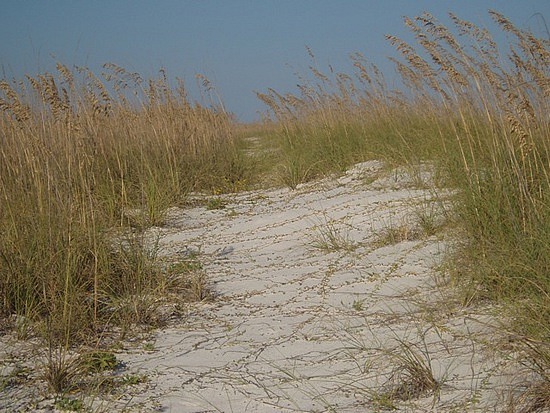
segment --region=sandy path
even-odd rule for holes
[[[415,212],[433,205],[430,191],[416,188],[408,176],[393,172],[375,180],[383,166],[375,161],[356,166],[342,177],[303,186],[296,191],[284,189],[239,194],[231,197],[225,209],[209,211],[204,208],[185,210],[171,209],[166,228],[151,230],[160,237],[161,251],[169,257],[198,250],[209,280],[219,296],[214,302],[192,306],[187,318],[156,334],[155,351],[148,352],[137,349],[119,355],[129,368],[148,376],[150,382],[127,401],[137,411],[204,412],[353,412],[376,411],[382,408],[391,389],[398,388],[404,376],[394,375],[394,381],[387,381],[400,366],[404,343],[420,355],[429,356],[435,378],[444,382],[439,392],[425,394],[411,401],[392,400],[402,411],[445,410],[470,411],[476,407],[483,410],[498,400],[495,374],[497,362],[487,357],[480,344],[488,332],[481,322],[486,316],[462,314],[436,286],[434,267],[440,261],[446,246],[436,235],[380,247],[374,242],[384,228],[406,223],[413,228],[417,219]],[[312,246],[329,233],[340,237],[341,250],[327,251]]]

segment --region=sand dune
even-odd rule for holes
[[[493,334],[490,316],[482,309],[465,311],[451,297],[449,290],[437,284],[446,277],[436,269],[453,237],[426,234],[419,221],[423,210],[436,225],[441,222],[442,190],[436,198],[430,189],[428,170],[413,178],[404,171],[384,172],[380,162],[368,162],[357,166],[341,177],[304,185],[293,191],[282,189],[245,193],[228,197],[225,209],[208,211],[204,208],[170,210],[167,227],[150,230],[160,238],[161,250],[168,256],[197,250],[218,298],[212,302],[194,306],[186,319],[156,334],[155,352],[135,351],[120,355],[128,365],[151,378],[146,390],[131,399],[143,409],[182,412],[355,412],[376,411],[393,406],[405,411],[484,411],[501,403],[506,378],[500,377],[502,366],[484,347]],[[435,388],[423,388],[409,370],[411,358],[434,375]]]

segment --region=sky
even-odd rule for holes
[[[492,27],[487,11],[491,9],[501,12],[521,28],[530,29],[540,37],[549,37],[543,21],[550,26],[550,0],[200,0],[48,0],[2,0],[0,11],[0,78],[20,79],[26,74],[34,75],[55,69],[55,62],[88,67],[98,75],[101,71],[101,65],[108,62],[115,63],[146,78],[155,77],[163,67],[171,79],[182,78],[189,87],[191,95],[197,98],[195,74],[200,73],[208,77],[215,86],[227,109],[243,121],[255,121],[266,108],[256,97],[255,91],[264,92],[270,87],[281,93],[296,92],[297,74],[306,74],[311,63],[306,46],[315,54],[318,67],[324,70],[330,65],[339,71],[349,69],[349,53],[360,52],[390,76],[395,72],[387,57],[398,55],[384,38],[388,33],[410,41],[412,37],[403,24],[403,16],[415,17],[426,10],[444,23],[449,23],[448,13],[453,12],[461,18],[488,28]]]

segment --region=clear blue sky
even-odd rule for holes
[[[395,54],[384,38],[385,33],[411,39],[402,22],[403,15],[413,17],[427,10],[444,22],[448,22],[447,13],[453,12],[462,18],[484,26],[490,25],[487,9],[494,9],[509,17],[518,27],[529,28],[542,37],[547,35],[539,17],[532,17],[534,13],[542,13],[550,26],[550,0],[263,0],[150,0],[52,0],[48,1],[3,0],[0,10],[0,77],[20,78],[24,75],[53,70],[55,62],[85,66],[99,73],[101,64],[108,62],[116,63],[145,77],[154,76],[161,67],[166,68],[169,76],[183,78],[192,90],[195,73],[203,73],[213,81],[229,110],[244,120],[251,120],[266,107],[255,97],[254,91],[265,91],[269,86],[281,92],[295,92],[296,72],[305,73],[310,62],[304,46],[312,47],[321,68],[329,64],[340,70],[348,67],[347,55],[352,52],[361,52],[384,70],[392,71],[386,57]]]

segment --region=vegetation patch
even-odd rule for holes
[[[94,351],[80,355],[80,362],[81,368],[85,371],[89,373],[97,373],[111,370],[115,370],[120,363],[112,352],[104,351]]]
[[[520,404],[532,412],[547,404],[550,328],[550,91],[550,42],[520,28],[493,10],[489,14],[509,40],[508,55],[501,54],[490,32],[451,14],[452,27],[446,27],[428,13],[404,21],[416,39],[412,45],[393,35],[386,36],[401,57],[392,59],[404,85],[402,90],[390,90],[381,71],[358,52],[349,56],[355,72],[350,74],[319,68],[310,49],[311,74],[300,80],[299,93],[284,95],[270,88],[257,96],[270,110],[266,123],[245,127],[237,124],[218,101],[190,102],[184,83],[178,79],[172,87],[164,70],[150,80],[109,62],[100,77],[88,69],[57,64],[57,71],[0,82],[0,317],[25,319],[24,330],[40,336],[50,349],[43,375],[53,393],[70,391],[83,367],[67,354],[74,346],[94,339],[98,331],[157,324],[156,311],[168,296],[201,301],[212,297],[205,272],[191,260],[165,271],[143,230],[163,224],[167,207],[185,204],[187,195],[194,190],[215,194],[243,189],[253,184],[296,186],[318,177],[342,173],[355,162],[376,159],[413,169],[428,162],[435,165],[438,184],[453,188],[453,217],[465,240],[455,249],[452,277],[469,294],[468,304],[478,299],[490,300],[508,307],[511,330],[522,339],[518,344],[543,384],[525,392]],[[404,345],[398,382],[379,400],[406,399],[437,390],[439,383],[429,373],[429,362],[408,345]],[[389,225],[374,244],[389,245],[437,233],[439,225],[431,211],[418,215],[418,225]],[[351,251],[357,246],[331,222],[319,227],[312,244],[323,251]],[[220,198],[211,198],[205,207],[218,210],[226,206]],[[214,86],[202,75],[198,79],[210,96]],[[415,178],[417,187],[426,185],[421,173]],[[246,150],[255,150],[261,156],[246,156]]]
[[[56,408],[62,411],[80,412],[85,410],[84,404],[82,400],[75,398],[65,397],[61,397],[56,400],[55,405]]]
[[[549,93],[550,41],[519,28],[498,12],[490,11],[492,19],[509,40],[508,55],[503,55],[488,31],[451,14],[452,27],[446,27],[429,13],[413,18],[405,18],[405,24],[416,38],[412,45],[395,36],[388,35],[387,39],[401,55],[400,59],[392,58],[405,86],[405,91],[388,89],[381,71],[358,53],[350,57],[356,73],[323,72],[316,63],[313,52],[308,49],[312,61],[310,76],[303,75],[299,94],[283,94],[271,89],[257,95],[270,108],[272,117],[280,127],[274,134],[280,143],[289,174],[288,185],[294,188],[299,180],[307,180],[330,172],[338,172],[358,159],[382,159],[389,165],[415,166],[430,160],[436,167],[437,182],[456,191],[452,200],[454,223],[466,241],[455,249],[453,278],[472,298],[493,300],[509,307],[513,329],[540,349],[535,358],[545,371],[550,370],[545,348],[550,340],[550,237],[550,150]],[[434,232],[438,228],[431,216],[419,216],[422,233],[409,226],[391,226],[381,236],[378,243],[387,245]]]
[[[358,244],[352,240],[346,232],[340,228],[341,224],[337,227],[336,223],[332,221],[326,221],[326,222],[316,227],[314,233],[311,237],[311,247],[327,252],[342,251],[354,251],[358,246]]]
[[[227,202],[223,199],[219,197],[214,197],[216,198],[209,198],[206,204],[206,209],[209,210],[216,210],[225,209]]]

